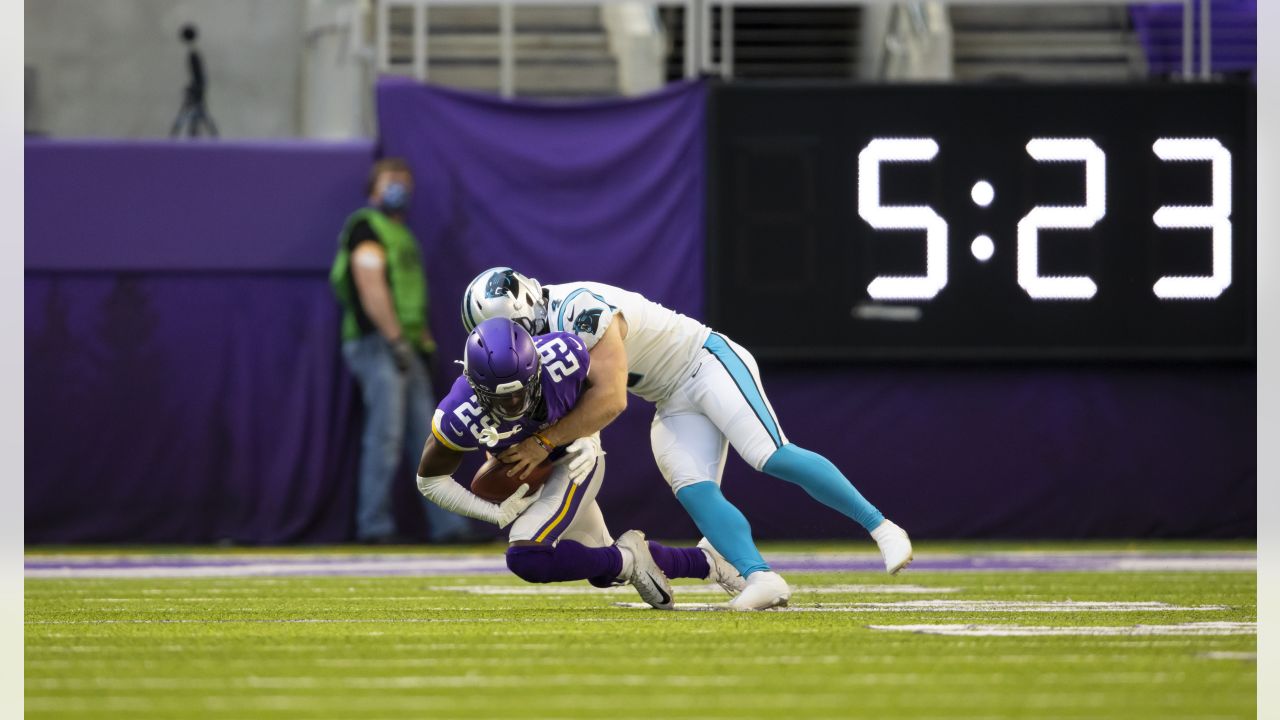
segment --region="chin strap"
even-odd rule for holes
[[[521,431],[522,426],[517,425],[509,431],[505,432],[500,432],[495,428],[489,427],[483,428],[479,434],[479,441],[490,447],[494,447],[501,441]]]

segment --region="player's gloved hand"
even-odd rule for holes
[[[510,524],[532,504],[541,492],[529,493],[529,487],[528,483],[523,483],[506,499],[498,505],[498,510],[494,520],[498,527],[505,527]]]
[[[402,373],[407,372],[411,366],[414,349],[402,336],[396,340],[390,341],[390,346],[394,362],[398,370]]]
[[[575,485],[581,485],[595,466],[598,459],[605,454],[601,447],[598,437],[594,435],[577,439],[567,446],[566,453],[569,480]]]

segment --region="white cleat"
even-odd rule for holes
[[[705,537],[697,543],[697,547],[703,550],[708,558],[711,572],[707,579],[716,583],[731,596],[737,596],[746,586],[746,582],[739,573],[711,544]]]
[[[886,571],[889,575],[894,575],[909,565],[913,559],[913,548],[907,533],[893,522],[885,520],[870,533],[876,541],[882,554]]]
[[[728,602],[729,609],[739,611],[753,611],[785,606],[789,600],[791,592],[787,583],[780,575],[771,571],[758,571],[753,573],[746,579],[744,589],[735,597]]]
[[[636,589],[643,600],[656,609],[669,610],[673,609],[673,593],[669,580],[654,560],[646,541],[644,533],[638,530],[629,530],[621,535],[615,542],[615,546],[625,549],[632,553],[633,563],[630,574],[626,578]]]

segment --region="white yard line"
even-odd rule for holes
[[[984,600],[912,600],[892,602],[864,602],[801,604],[772,610],[771,612],[837,612],[860,613],[897,612],[957,612],[980,613],[1037,612],[1053,613],[1090,612],[1162,612],[1185,611],[1218,611],[1230,609],[1223,605],[1180,606],[1159,602],[1048,601],[1042,602]],[[698,611],[726,610],[728,606],[723,603],[675,603],[675,610]],[[615,606],[633,609],[650,609],[646,603],[614,603]]]
[[[1102,626],[1028,626],[1008,625],[930,624],[904,625],[869,625],[874,630],[953,636],[1002,637],[1063,636],[1137,636],[1170,635],[1213,636],[1257,635],[1257,623],[1231,622],[1204,622],[1167,625]]]
[[[1223,660],[1252,661],[1257,661],[1257,652],[1252,652],[1211,651],[1202,654],[1198,656],[1206,659]]]

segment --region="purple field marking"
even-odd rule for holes
[[[29,558],[25,563],[26,578],[141,577],[171,577],[178,578],[255,576],[262,577],[306,576],[417,576],[494,575],[507,573],[502,555],[418,555],[401,553],[390,555],[365,554],[345,556],[336,555],[152,556],[68,556],[49,558]],[[907,571],[962,572],[1081,571],[1085,572],[1202,571],[1256,572],[1256,552],[1172,553],[1116,552],[1041,552],[946,554],[918,558]],[[855,571],[882,572],[881,558],[870,554],[845,554],[775,553],[770,555],[771,566],[782,572]]]

